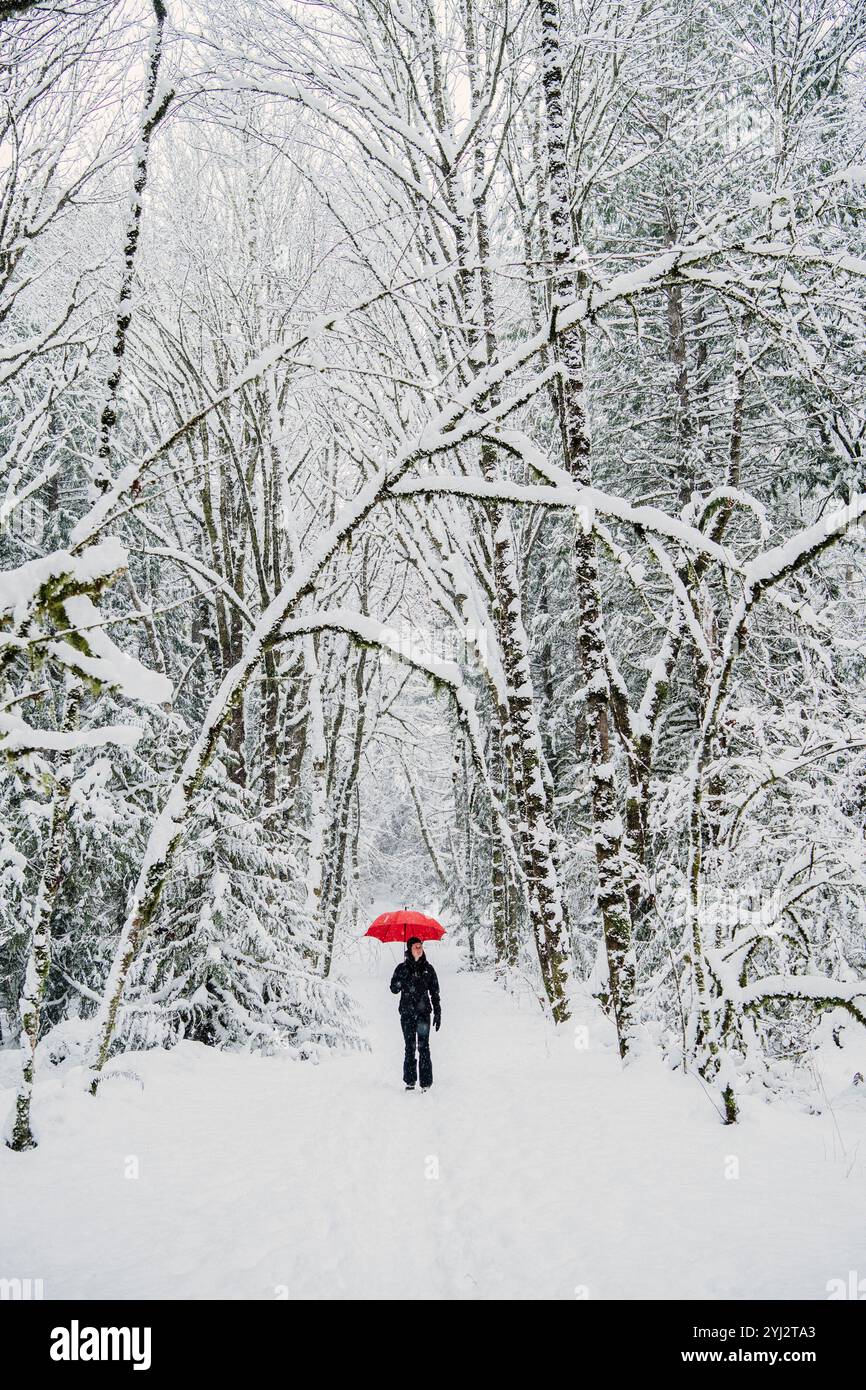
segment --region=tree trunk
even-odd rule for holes
[[[610,974],[611,989],[621,1057],[627,1056],[633,1026],[635,971],[631,916],[622,867],[623,824],[619,812],[608,738],[609,690],[594,533],[577,522],[574,571],[578,602],[578,642],[587,698],[587,730],[589,747],[593,828],[598,877],[598,895]],[[549,211],[555,271],[554,316],[572,301],[579,253],[572,226],[563,116],[563,89],[558,0],[539,0],[542,46],[542,81],[546,111],[546,137],[549,183]],[[591,485],[591,451],[585,413],[582,342],[574,330],[556,341],[562,370],[558,401],[566,464],[577,486]]]
[[[67,833],[74,755],[70,752],[61,759],[55,776],[51,825],[39,889],[34,900],[31,942],[20,1003],[21,1033],[21,1074],[15,1105],[11,1136],[5,1141],[12,1150],[23,1151],[37,1147],[31,1127],[31,1103],[35,1072],[35,1054],[38,1041],[41,1010],[46,991],[51,958],[51,924],[54,905],[62,879],[62,856]],[[72,732],[77,726],[81,689],[74,687],[69,690],[64,725],[64,732]]]

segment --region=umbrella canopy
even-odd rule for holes
[[[434,919],[414,910],[399,910],[385,913],[376,918],[365,934],[386,942],[398,941],[404,942],[415,935],[422,940],[439,940],[445,933],[445,929]]]

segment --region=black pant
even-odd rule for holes
[[[405,1044],[403,1078],[405,1085],[414,1085],[416,1080],[416,1034],[417,1036],[418,1059],[420,1074],[420,1083],[423,1088],[432,1084],[432,1064],[429,1045],[431,1019],[429,1014],[401,1013],[400,1018]]]

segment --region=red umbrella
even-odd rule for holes
[[[422,940],[440,940],[445,933],[445,929],[432,918],[413,910],[398,910],[381,914],[368,929],[365,935],[374,937],[384,942],[405,941],[415,935]]]

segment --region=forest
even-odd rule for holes
[[[40,1085],[71,1066],[95,1116],[114,1060],[195,1043],[215,1052],[280,1056],[321,1077],[332,1054],[365,1054],[370,1040],[344,965],[380,903],[434,912],[471,973],[569,1039],[582,1018],[607,1031],[623,1074],[649,1056],[711,1101],[716,1125],[736,1125],[747,1097],[778,1106],[802,1094],[820,1055],[839,1057],[858,1086],[866,1047],[866,473],[866,4],[856,0],[4,0],[0,7],[0,1044],[12,1151],[43,1147],[36,1119]]]

